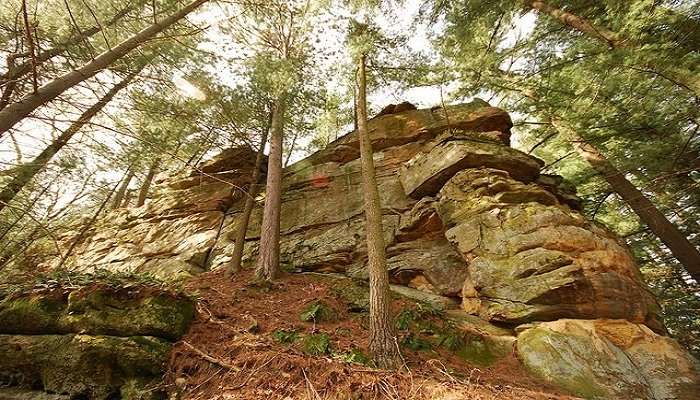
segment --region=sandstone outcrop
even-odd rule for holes
[[[511,121],[507,113],[478,100],[468,104],[420,110],[407,109],[373,118],[369,123],[381,200],[390,279],[398,290],[407,289],[407,294],[424,293],[460,318],[459,328],[477,332],[482,343],[497,343],[498,354],[517,341],[518,356],[534,375],[546,377],[566,389],[583,396],[620,395],[599,377],[618,368],[626,357],[644,367],[630,375],[619,375],[639,398],[672,398],[654,391],[648,381],[680,399],[690,399],[700,379],[689,358],[665,333],[656,301],[643,282],[628,249],[611,233],[586,219],[578,210],[579,200],[561,178],[540,174],[542,161],[509,147]],[[171,177],[159,183],[156,195],[144,207],[118,210],[81,241],[66,265],[83,272],[101,268],[149,274],[176,280],[225,265],[230,261],[245,195],[238,189],[247,185],[256,154],[250,149],[231,149],[203,165],[189,176]],[[358,137],[352,132],[284,170],[281,230],[282,266],[285,270],[341,274],[361,279],[366,277],[366,253]],[[246,236],[244,264],[255,261],[262,208],[256,207]],[[612,340],[607,327],[635,333],[634,340],[619,344]],[[590,344],[590,354],[566,353],[582,350]],[[528,323],[520,329],[517,338],[509,330]],[[501,335],[491,322],[508,329]],[[69,235],[62,239],[69,243],[77,237]]]
[[[86,287],[38,289],[9,295],[0,303],[0,387],[15,385],[73,398],[102,399],[115,398],[136,399],[145,393],[152,394],[142,398],[156,398],[159,391],[149,387],[159,384],[173,342],[179,339],[186,331],[194,316],[194,304],[191,299],[154,288],[135,285],[118,289],[94,285]],[[0,398],[6,395],[0,390]]]
[[[644,325],[634,324],[624,320],[571,320],[564,319],[527,327],[518,335],[517,352],[525,367],[538,376],[585,398],[600,399],[622,399],[631,398],[665,400],[695,398],[698,394],[698,362],[691,357],[673,340],[656,334]]]

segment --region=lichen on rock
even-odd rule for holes
[[[473,364],[487,365],[511,354],[515,345],[518,357],[532,374],[585,397],[622,397],[623,390],[648,399],[688,399],[700,376],[690,357],[668,337],[660,320],[658,305],[641,278],[635,261],[623,243],[610,232],[586,219],[580,212],[580,200],[561,177],[540,174],[542,161],[509,147],[511,120],[507,113],[479,99],[467,104],[419,110],[407,106],[395,107],[369,121],[380,199],[392,292],[441,311],[450,322],[450,332],[426,338],[412,331],[413,345],[445,346]],[[82,239],[66,263],[69,268],[89,272],[100,268],[156,275],[175,281],[225,266],[231,259],[245,197],[235,188],[248,185],[256,154],[249,148],[229,149],[191,173],[164,179],[156,189],[156,194],[143,208],[115,210],[101,226]],[[367,257],[358,134],[354,131],[330,143],[326,148],[284,169],[281,224],[281,263],[286,271],[341,274],[355,279],[339,278],[333,289],[352,311],[363,313],[368,310]],[[113,344],[125,346],[124,358],[144,350],[130,338],[154,336],[175,340],[184,330],[194,308],[157,295],[125,299],[117,293],[97,292],[54,297],[28,296],[0,304],[0,330],[23,340],[19,334],[50,334],[63,348],[90,352],[93,347],[72,343],[76,337],[97,338],[101,335],[124,335]],[[256,260],[262,207],[255,207],[246,236],[243,265],[248,266]],[[95,383],[113,389],[118,381],[125,386],[131,375]],[[75,239],[74,232],[61,238],[66,244]],[[328,347],[311,353],[326,354]],[[122,361],[110,357],[106,364]]]

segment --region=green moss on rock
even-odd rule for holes
[[[11,334],[45,334],[86,333],[96,335],[135,336],[152,336],[176,340],[185,333],[194,317],[195,305],[191,299],[166,292],[154,291],[138,287],[118,290],[106,287],[93,287],[73,291],[64,296],[59,292],[48,292],[32,293],[7,298],[0,303],[0,333]]]
[[[108,398],[120,392],[122,386],[132,379],[157,379],[162,375],[171,344],[164,340],[151,337],[132,337],[126,338],[106,336],[74,335],[34,335],[30,336],[8,335],[0,335],[0,354],[4,354],[0,361],[0,384],[17,385],[42,388],[46,391],[73,396],[81,396],[98,400]]]
[[[369,312],[369,289],[366,283],[349,279],[337,279],[333,284],[331,288],[334,294],[344,301],[347,305],[350,312]]]
[[[61,328],[58,320],[61,314],[64,313],[66,306],[65,300],[59,294],[58,298],[55,294],[46,294],[44,295],[37,294],[28,296],[15,298],[8,298],[0,302],[0,333],[13,333],[32,334],[55,333],[61,332]]]

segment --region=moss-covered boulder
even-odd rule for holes
[[[15,385],[39,389],[52,393],[99,400],[113,398],[120,393],[124,385],[137,379],[141,382],[160,378],[171,347],[170,343],[162,339],[144,336],[122,337],[79,335],[0,335],[0,385]]]
[[[118,289],[107,287],[93,286],[70,291],[64,291],[60,289],[26,293],[9,297],[0,302],[0,334],[46,334],[85,333],[95,335],[134,336],[154,336],[175,341],[185,333],[194,316],[194,302],[189,298],[164,291],[141,287]]]
[[[644,325],[631,323],[623,320],[560,320],[527,327],[517,337],[517,356],[531,373],[576,395],[589,399],[620,399],[687,400],[696,399],[700,391],[700,365],[672,339],[656,334]]]

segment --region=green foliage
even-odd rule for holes
[[[433,349],[433,344],[429,341],[415,334],[411,333],[404,337],[401,343],[402,346],[415,351],[425,351]]]
[[[304,336],[302,340],[302,351],[308,355],[317,356],[325,355],[330,354],[331,350],[331,344],[330,337],[325,333],[318,333]]]
[[[337,318],[337,314],[332,308],[322,301],[314,301],[306,306],[300,316],[301,321],[308,322],[328,322],[333,321]]]
[[[272,334],[272,338],[277,342],[283,344],[291,344],[295,342],[300,338],[297,332],[293,330],[277,329]]]
[[[357,348],[352,348],[351,350],[345,353],[338,354],[338,357],[343,361],[347,363],[352,363],[365,365],[369,365],[371,362],[370,358],[366,355],[364,353],[361,349]]]

